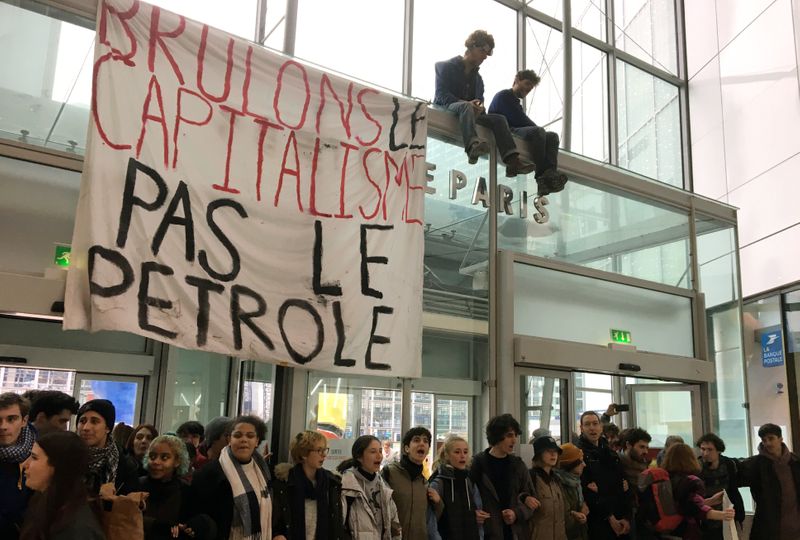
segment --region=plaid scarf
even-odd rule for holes
[[[117,446],[109,436],[105,447],[89,447],[89,477],[92,479],[90,485],[99,489],[102,484],[115,482],[120,458],[119,450]]]
[[[31,453],[32,447],[37,437],[36,429],[30,424],[25,424],[21,430],[17,441],[13,444],[6,446],[0,446],[0,463],[21,463],[25,461]]]

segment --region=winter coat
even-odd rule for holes
[[[400,524],[395,503],[392,498],[392,490],[378,474],[377,480],[381,488],[379,503],[383,527],[382,533],[378,529],[374,508],[360,483],[356,477],[355,469],[347,469],[342,476],[341,494],[342,500],[342,508],[345,515],[345,528],[354,540],[401,540]]]
[[[756,505],[754,518],[750,536],[750,540],[780,540],[781,514],[781,485],[774,468],[772,460],[763,452],[758,455],[742,460],[738,464],[738,477],[740,486],[749,486]],[[800,459],[792,452],[788,460],[796,493],[800,498]]]
[[[67,526],[52,535],[51,540],[106,540],[106,538],[97,517],[90,507],[88,503],[80,506],[74,513]]]
[[[588,522],[589,535],[592,540],[615,540],[619,538],[613,531],[608,521],[609,516],[613,515],[618,519],[631,519],[631,497],[634,486],[629,486],[629,492],[625,492],[623,485],[624,474],[619,455],[608,447],[605,438],[601,437],[596,446],[581,434],[577,446],[583,451],[586,467],[581,478],[583,489],[584,498],[589,509]],[[598,491],[589,490],[587,485],[594,482],[598,486]]]
[[[441,516],[437,516],[437,529],[429,532],[429,540],[483,540],[483,526],[477,523],[476,510],[482,510],[482,503],[478,488],[469,477],[467,471],[457,474],[453,467],[448,465],[440,465],[432,475],[429,482],[431,488],[437,491],[441,498],[444,506]],[[462,479],[455,477],[465,475]]]
[[[428,538],[428,531],[436,527],[435,516],[428,512],[428,498],[427,493],[428,483],[421,474],[412,480],[407,470],[399,462],[393,462],[385,466],[380,473],[393,491],[392,497],[396,505],[401,528],[403,540],[423,540]],[[436,515],[441,515],[444,505],[440,502],[434,508]]]
[[[582,490],[580,486],[574,487],[567,485],[562,482],[562,487],[564,495],[565,509],[565,523],[566,533],[568,540],[589,540],[587,523],[581,524],[575,519],[571,512],[574,511],[579,512],[583,510],[583,506],[580,501],[578,490]]]
[[[0,467],[0,538],[4,539],[15,540],[18,536],[19,529],[22,524],[26,508],[32,492],[25,485],[25,479],[21,467],[22,463],[9,463],[1,462]]]
[[[704,495],[705,487],[702,481],[696,476],[670,473],[670,478],[673,496],[679,513],[684,519],[680,526],[670,534],[678,536],[685,540],[700,540],[702,536],[700,525],[702,521],[706,519],[706,515],[711,509],[704,501]]]
[[[745,518],[745,512],[743,500],[737,485],[738,467],[736,461],[730,458],[720,455],[719,458],[719,467],[713,471],[708,464],[704,462],[702,471],[699,475],[700,479],[704,481],[705,489],[704,494],[706,498],[710,497],[722,490],[726,491],[735,510],[735,521],[742,523]],[[722,529],[722,522],[718,521],[707,521],[703,524],[704,528],[717,529]],[[720,504],[716,509],[722,509]]]
[[[272,516],[273,536],[284,534],[288,540],[306,540],[292,533],[292,512],[296,510],[292,507],[294,490],[298,488],[290,473],[293,467],[291,463],[283,463],[275,466],[275,478],[272,485],[273,495],[273,512]],[[341,479],[338,475],[323,469],[323,473],[327,476],[328,489],[326,495],[328,512],[327,519],[328,527],[327,532],[329,540],[336,540],[348,538],[344,530],[344,518],[341,494]]]
[[[228,540],[233,520],[234,508],[232,489],[223,471],[219,460],[214,460],[200,470],[194,473],[191,488],[191,500],[189,513],[193,516],[207,515],[216,525],[216,536],[210,536],[219,540]]]
[[[175,477],[168,481],[161,481],[152,479],[148,476],[144,476],[139,479],[138,491],[148,492],[148,496],[143,516],[145,540],[172,540],[171,527],[182,523],[193,530],[195,540],[204,540],[216,537],[216,527],[207,516],[192,517],[190,508],[191,498],[189,485],[179,478]],[[183,535],[179,538],[189,538]]]
[[[504,540],[504,522],[502,518],[502,510],[498,494],[488,474],[488,449],[473,456],[472,464],[470,470],[470,476],[479,489],[484,511],[489,513],[490,517],[485,521],[483,526],[485,538],[489,540]],[[510,459],[510,477],[511,509],[515,511],[516,519],[511,528],[517,539],[523,540],[530,538],[530,526],[529,521],[535,512],[523,503],[527,496],[535,496],[535,490],[526,466],[520,458],[511,454],[506,459]]]
[[[531,478],[541,505],[533,514],[531,540],[567,540],[565,519],[566,509],[566,504],[561,483],[555,474],[549,473],[535,466],[530,472]]]

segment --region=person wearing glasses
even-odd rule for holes
[[[331,540],[344,538],[344,518],[341,499],[341,479],[322,467],[328,454],[327,439],[318,431],[303,431],[295,436],[290,445],[290,456],[294,464],[283,463],[276,466],[273,487],[274,506],[273,507],[273,540]]]
[[[520,157],[506,118],[500,114],[487,113],[484,106],[484,84],[479,71],[480,65],[492,54],[495,44],[493,36],[484,30],[476,30],[469,35],[465,42],[465,53],[435,64],[436,83],[434,105],[456,114],[459,119],[465,151],[470,164],[475,164],[480,157],[490,153],[490,145],[477,135],[476,124],[487,127],[493,132],[500,156],[506,165],[506,177],[513,177],[519,174],[526,174],[534,170],[534,165],[523,163]]]

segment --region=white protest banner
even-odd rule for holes
[[[136,0],[101,0],[98,9],[91,120],[68,277],[64,328],[129,331],[183,347],[313,369],[410,377],[420,376],[424,185],[427,126],[424,104],[353,83],[175,14]]]

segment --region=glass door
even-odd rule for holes
[[[144,381],[144,377],[107,375],[78,372],[75,377],[75,385],[73,394],[81,404],[93,399],[106,399],[113,402],[116,413],[116,423],[123,422],[128,425],[135,426],[140,423],[140,411]],[[187,401],[187,407],[192,405]]]
[[[627,386],[630,401],[632,424],[647,431],[652,436],[651,448],[663,448],[666,438],[671,435],[677,435],[683,438],[684,442],[692,447],[703,432],[700,387],[696,385],[678,384],[631,384]]]
[[[521,444],[528,443],[537,429],[546,429],[559,442],[569,442],[569,420],[570,416],[569,409],[570,402],[568,395],[570,374],[566,373],[524,369],[519,371],[519,393],[521,417],[520,422],[523,432],[520,440]]]

